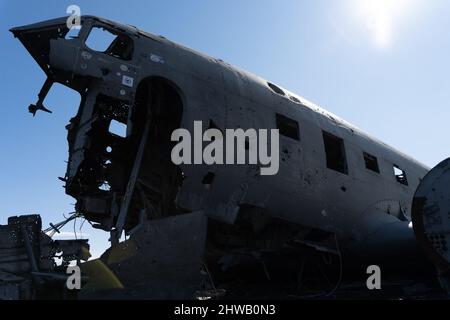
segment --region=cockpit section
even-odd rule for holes
[[[124,91],[119,90],[114,94],[123,98],[132,97],[132,89],[134,85],[134,80],[138,73],[138,67],[132,63],[136,52],[135,41],[138,37],[138,33],[134,27],[118,25],[96,17],[84,16],[81,20],[81,25],[69,28],[66,22],[67,18],[61,18],[35,24],[14,28],[10,30],[24,45],[46,74],[49,79],[40,91],[43,98],[50,89],[52,83],[57,82],[67,86],[81,93],[86,92],[92,79],[100,79],[126,87]],[[37,109],[42,106],[42,103],[36,103]],[[103,49],[99,49],[103,45],[107,46]]]
[[[180,126],[183,104],[178,88],[161,78],[142,75],[141,68],[139,40],[141,36],[136,28],[115,23],[97,17],[83,16],[79,28],[69,28],[66,23],[67,17],[41,23],[12,29],[13,33],[25,46],[48,76],[38,96],[38,103],[29,106],[29,110],[34,115],[39,111],[51,112],[43,103],[53,83],[60,83],[80,92],[81,100],[79,110],[66,127],[68,135],[69,156],[66,173],[61,179],[65,184],[65,192],[76,199],[75,210],[86,218],[94,227],[111,233],[112,244],[117,243],[124,230],[129,236],[144,220],[167,217],[184,211],[175,207],[175,198],[182,180],[181,170],[170,161],[172,144],[171,133]],[[113,127],[121,127],[120,133]]]
[[[109,231],[113,228],[127,184],[140,141],[141,128],[133,128],[135,96],[140,79],[140,67],[136,58],[138,49],[136,43],[139,36],[136,28],[115,23],[97,17],[83,16],[79,26],[68,27],[67,17],[11,29],[12,33],[21,41],[46,74],[47,78],[38,95],[38,102],[29,106],[29,110],[34,116],[38,111],[51,112],[43,103],[54,82],[60,83],[79,92],[81,96],[81,102],[78,112],[70,121],[66,128],[68,132],[69,159],[65,176],[60,178],[65,182],[66,193],[77,199],[76,210],[83,213],[88,220],[98,223],[97,227]],[[114,125],[120,125],[123,129],[121,135],[110,128]]]

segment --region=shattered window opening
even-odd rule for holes
[[[70,29],[69,30],[65,36],[64,38],[67,40],[75,39],[79,37],[79,34],[81,30],[81,28],[78,28],[74,27]]]
[[[301,101],[297,98],[293,96],[289,96],[290,100],[296,103],[301,104]]]
[[[99,188],[100,190],[105,191],[110,191],[111,189],[111,187],[108,181],[104,181],[102,185]]]
[[[363,154],[365,163],[365,165],[367,169],[377,173],[380,173],[378,162],[377,158],[374,156],[368,153],[364,152]]]
[[[408,186],[407,175],[406,177],[406,172],[403,170],[398,166],[394,164],[393,167],[395,177],[397,181],[398,182],[406,186]]]
[[[280,95],[285,96],[285,92],[280,88],[274,84],[269,82],[267,83],[270,88],[276,93]]]
[[[127,134],[127,125],[124,124],[118,121],[113,119],[114,120],[111,120],[109,127],[109,131],[110,133],[118,136],[124,138],[126,138]]]
[[[85,42],[86,46],[95,51],[104,53],[117,58],[124,60],[131,60],[133,52],[133,41],[128,35],[121,33],[117,34],[108,29],[101,27],[93,27],[90,32]]]
[[[348,168],[345,150],[345,147],[343,139],[335,136],[330,133],[323,131],[323,137],[326,156],[327,167],[333,170],[344,174],[348,174]]]
[[[276,116],[276,124],[277,128],[279,131],[280,135],[286,136],[287,137],[298,141],[300,140],[299,131],[299,127],[298,122],[294,120],[283,115],[277,113]]]

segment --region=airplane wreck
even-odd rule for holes
[[[133,27],[92,16],[82,16],[79,33],[71,37],[65,17],[11,29],[47,76],[36,103],[29,106],[30,113],[51,112],[43,103],[54,82],[78,91],[82,100],[77,113],[66,126],[69,156],[64,180],[66,193],[76,199],[75,214],[86,219],[96,228],[110,233],[111,247],[98,259],[90,260],[86,240],[54,240],[43,232],[39,216],[10,217],[7,225],[0,226],[0,299],[39,299],[49,297],[91,299],[193,299],[197,296],[221,297],[232,279],[256,279],[254,283],[288,283],[301,298],[314,277],[326,282],[314,297],[332,296],[346,275],[366,276],[367,266],[378,265],[385,274],[402,275],[415,281],[426,274],[436,278],[444,289],[448,289],[450,224],[449,199],[450,159],[446,160],[432,170],[325,110],[277,85],[221,61]],[[261,164],[222,165],[218,164],[174,164],[171,160],[173,130],[181,128],[193,132],[195,120],[224,133],[226,129],[279,129],[280,169],[276,175],[260,176]],[[64,286],[67,275],[64,268],[74,261],[81,269],[84,284],[81,290],[70,292]],[[109,34],[112,39],[106,50],[95,50],[88,44],[96,32]],[[113,122],[127,129],[121,135],[110,131]],[[51,225],[48,231],[57,232],[59,225]],[[256,297],[237,293],[234,297],[251,298]],[[59,266],[54,263],[56,256],[63,259]]]

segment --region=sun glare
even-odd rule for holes
[[[405,17],[412,7],[416,6],[417,0],[351,0],[352,11],[357,15],[357,18],[364,24],[365,28],[369,33],[375,45],[379,48],[384,48],[388,47],[392,44],[397,25]]]

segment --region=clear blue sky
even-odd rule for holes
[[[8,32],[8,28],[66,15],[67,5],[78,4],[84,14],[91,14],[130,24],[206,53],[264,77],[312,101],[428,165],[433,166],[450,155],[450,36],[450,1],[443,0],[247,0],[111,1],[36,1],[0,0],[0,59],[2,67],[0,145],[0,223],[5,223],[8,215],[34,213],[42,214],[45,225],[62,220],[62,214],[72,211],[73,199],[65,195],[58,176],[64,176],[67,156],[67,146],[65,126],[78,108],[79,96],[62,86],[54,87],[45,104],[55,112],[51,115],[39,112],[35,119],[27,111],[27,106],[36,101],[37,94],[45,78],[43,73],[19,42]],[[97,255],[105,243],[106,236],[101,232],[96,232],[86,227],[82,230],[93,238],[94,250]],[[64,230],[70,232],[71,226]]]

